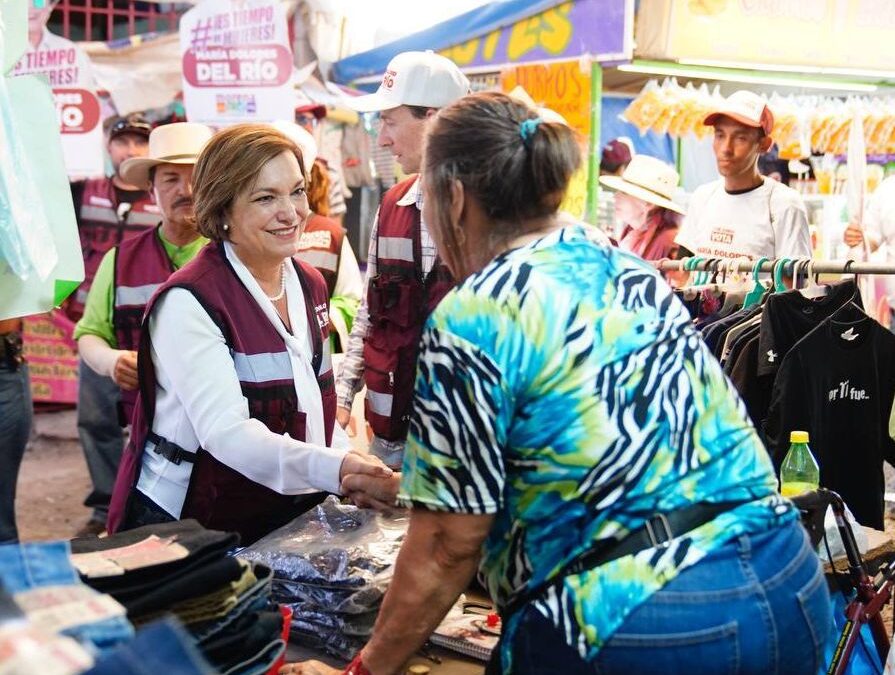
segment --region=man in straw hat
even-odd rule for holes
[[[763,98],[751,91],[736,91],[703,120],[705,125],[714,127],[713,147],[721,179],[699,187],[691,197],[686,218],[676,240],[686,254],[690,253],[711,258],[811,257],[811,249],[806,210],[798,192],[758,172],[758,159],[774,145],[771,135],[775,119]]]
[[[155,128],[150,135],[148,156],[126,159],[121,166],[122,177],[127,183],[152,191],[160,211],[160,224],[125,241],[107,253],[100,264],[88,296],[84,316],[77,324],[75,334],[82,359],[95,373],[111,379],[121,390],[121,426],[129,424],[137,389],[137,349],[142,318],[146,304],[156,289],[175,271],[191,260],[207,242],[194,228],[191,180],[196,159],[212,133],[208,126],[192,123],[176,123]],[[88,453],[85,445],[85,454],[94,490],[88,499],[94,507],[94,516],[84,529],[96,531],[103,527],[121,453]]]
[[[678,233],[678,219],[685,211],[672,199],[680,178],[675,170],[660,160],[646,155],[635,155],[620,176],[606,175],[600,177],[600,183],[616,192],[614,199],[614,218],[622,227],[619,243],[620,247],[636,254],[646,260],[657,260],[672,257],[678,248],[674,241]]]

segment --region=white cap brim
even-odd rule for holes
[[[682,215],[685,215],[685,210],[675,202],[656,193],[626,181],[621,176],[601,176],[598,181],[603,185],[611,189],[624,193],[652,204],[658,206],[668,209]]]
[[[380,92],[346,99],[347,106],[357,112],[375,112],[393,109],[398,107],[402,104],[389,97],[384,96]]]

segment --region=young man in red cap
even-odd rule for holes
[[[693,254],[709,258],[766,257],[809,258],[812,254],[806,210],[797,191],[759,173],[757,160],[773,146],[771,134],[774,122],[773,115],[762,97],[752,92],[743,90],[734,93],[716,110],[703,119],[705,125],[714,127],[713,147],[721,179],[699,187],[692,195],[683,224],[676,240],[682,255]]]

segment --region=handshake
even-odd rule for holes
[[[401,474],[390,469],[374,455],[362,454],[351,450],[345,456],[340,467],[340,482],[342,494],[351,499],[353,503],[360,507],[381,510],[394,509],[400,481]]]

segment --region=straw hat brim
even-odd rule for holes
[[[685,210],[675,202],[656,193],[629,182],[618,176],[601,176],[599,180],[601,184],[609,188],[629,195],[650,203],[670,210],[685,216]]]
[[[149,173],[152,168],[161,164],[191,165],[196,163],[197,156],[187,156],[171,159],[159,159],[142,157],[138,158],[130,158],[126,160],[121,164],[119,172],[123,181],[127,183],[138,187],[142,189],[148,190],[152,187],[149,178]]]

